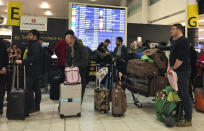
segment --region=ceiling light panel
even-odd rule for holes
[[[52,15],[52,12],[51,11],[47,11],[46,10],[45,15],[50,16]]]
[[[1,0],[0,1],[0,5],[3,5],[3,1]]]
[[[45,1],[41,3],[43,4],[40,5],[40,8],[45,9],[49,9],[50,7],[50,5]]]

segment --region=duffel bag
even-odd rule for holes
[[[142,53],[145,55],[146,55],[152,59],[153,59],[153,60],[155,64],[158,68],[159,70],[164,71],[166,69],[167,69],[168,64],[168,60],[166,56],[163,51],[162,51],[158,49],[148,49],[150,50],[146,50]]]
[[[131,59],[133,60],[129,60],[127,66],[127,73],[132,74],[134,74],[136,77],[143,78],[158,76],[159,71],[158,70],[156,66],[155,65],[155,64],[147,62],[142,61],[137,59]]]

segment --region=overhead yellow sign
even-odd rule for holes
[[[188,14],[187,12],[188,16],[188,28],[198,28],[199,26],[198,22],[199,18],[199,16],[198,11],[199,13],[198,9],[198,5],[188,5],[188,12],[187,10]]]
[[[7,23],[6,23],[7,25],[18,26],[20,25],[20,18],[22,14],[22,3],[17,1],[8,1],[8,8],[7,19]]]

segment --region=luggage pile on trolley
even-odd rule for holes
[[[166,87],[167,85],[167,80],[165,76],[165,70],[167,69],[168,61],[168,60],[165,54],[161,50],[155,49],[150,49],[143,52],[140,59],[133,59],[128,61],[127,68],[127,75],[125,76],[123,76],[123,83],[124,87],[131,91],[133,94],[133,99],[136,105],[140,107],[142,107],[142,104],[134,97],[134,93],[138,93],[147,97],[152,97],[156,96],[156,93],[160,91]]]

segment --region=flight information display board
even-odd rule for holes
[[[93,50],[97,49],[98,45],[106,39],[110,39],[111,43],[108,47],[109,51],[113,51],[116,46],[116,37],[121,36],[125,42],[125,36],[126,18],[125,14],[126,16],[125,8],[117,8],[103,7],[86,5],[76,4],[72,4],[71,24],[71,28],[75,33],[75,35],[79,38],[77,39],[82,39],[84,45],[88,46],[89,47]]]

